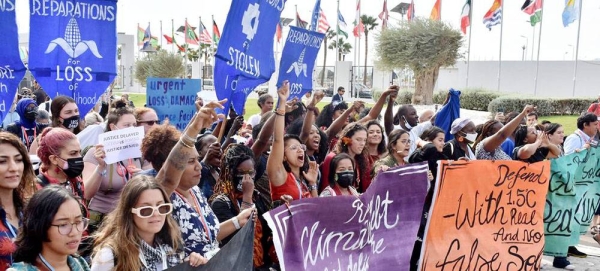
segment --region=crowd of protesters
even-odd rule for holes
[[[113,100],[108,92],[93,111],[82,117],[75,101],[66,96],[36,98],[33,93],[17,96],[0,134],[0,270],[162,270],[186,261],[193,266],[205,265],[249,220],[256,219],[253,261],[255,270],[279,270],[271,232],[261,215],[280,205],[311,197],[357,196],[366,191],[380,172],[411,163],[428,162],[430,187],[436,183],[437,160],[518,160],[532,163],[581,151],[595,145],[598,140],[598,117],[592,113],[583,113],[577,120],[577,130],[566,138],[563,125],[555,123],[538,123],[534,106],[528,104],[522,111],[502,115],[478,125],[468,118],[455,119],[448,131],[434,125],[438,113],[428,109],[419,116],[413,105],[401,105],[393,111],[398,89],[395,85],[386,90],[370,109],[361,101],[344,102],[344,89],[340,88],[333,101],[322,108],[316,108],[324,94],[315,91],[307,101],[290,100],[288,84],[284,83],[275,97],[264,93],[257,101],[262,111],[246,120],[231,111],[228,121],[216,113],[215,108],[223,108],[224,101],[206,103],[197,100],[197,112],[184,131],[179,131],[166,120],[161,120],[152,108],[134,106],[126,96]],[[142,125],[145,135],[141,147],[142,157],[107,164],[105,148],[97,142],[98,134]],[[424,214],[419,236],[415,236],[412,269],[416,269],[433,189],[429,189],[423,209]],[[574,269],[566,257],[555,257],[553,265],[560,268]],[[568,256],[585,257],[584,253],[570,246]],[[455,138],[446,142],[446,131]],[[40,160],[39,167],[34,166],[34,157]],[[592,233],[597,234],[599,226],[594,225]]]

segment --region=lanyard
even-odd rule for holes
[[[210,242],[212,243],[213,239],[212,234],[208,227],[207,223],[201,210],[199,201],[192,190],[190,190],[190,193],[194,201],[194,202],[190,204],[186,197],[183,196],[183,195],[176,191],[175,192],[178,196],[182,198],[182,200],[192,207],[198,214],[199,219],[203,226],[206,234]]]
[[[45,267],[51,271],[55,271],[55,270],[47,261],[40,253],[39,256],[39,257],[42,262],[45,266]]]
[[[21,125],[22,132],[22,136],[25,143],[27,147],[27,150],[31,149],[30,148],[30,144],[29,137],[27,133],[27,129],[26,129],[22,126]],[[34,126],[33,130],[34,134],[34,140],[37,136],[36,129]]]

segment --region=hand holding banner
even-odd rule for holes
[[[275,209],[264,215],[273,232],[275,245],[282,270],[409,270],[411,253],[420,223],[428,183],[427,174],[428,169],[427,164],[411,164],[386,171],[378,174],[375,180],[365,193],[358,197],[342,196],[304,199],[292,202],[289,210],[284,206]],[[323,208],[323,206],[335,206],[335,212],[330,208]]]
[[[550,162],[546,161],[531,164],[515,161],[494,161],[480,160],[469,162],[459,162],[439,161],[438,180],[436,185],[421,256],[420,270],[536,270],[540,267],[544,242],[544,226],[543,221],[544,205],[549,184]]]
[[[230,101],[238,115],[242,113],[247,97],[255,87],[269,80],[275,69],[275,63],[273,50],[274,36],[280,16],[286,0],[272,1],[246,0],[233,0],[223,30],[215,58],[214,80],[215,90],[219,100],[228,99],[225,110],[229,109]]]
[[[29,69],[40,84],[51,98],[61,95],[72,97],[76,102],[80,112],[84,115],[95,105],[101,95],[109,86],[116,76],[117,42],[116,20],[117,16],[117,0],[52,0],[46,1],[30,0],[30,39],[29,48],[30,54]]]
[[[314,65],[322,43],[325,34],[312,31],[292,26],[290,26],[290,30],[283,50],[280,65],[277,87],[281,87],[284,81],[287,80],[290,82],[290,95],[288,101],[296,98],[300,99],[304,94],[312,90],[312,74],[314,69]]]
[[[9,111],[17,91],[18,85],[25,73],[26,69],[20,57],[18,34],[15,13],[15,4],[13,0],[6,0],[0,7],[0,27],[3,31],[3,36],[0,40],[0,45],[2,49],[0,52],[0,124]]]

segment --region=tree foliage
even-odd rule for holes
[[[352,45],[349,43],[343,38],[338,36],[338,39],[336,40],[331,41],[331,42],[328,47],[329,49],[334,50],[339,46],[339,50],[338,61],[343,61],[346,54],[349,54],[351,49],[352,49]]]
[[[135,78],[142,86],[146,86],[146,81],[149,77],[172,78],[178,78],[183,76],[185,69],[183,62],[183,58],[181,56],[174,53],[170,53],[164,50],[161,50],[153,54],[149,54],[147,57],[137,60],[135,66]]]
[[[375,17],[366,15],[362,15],[361,20],[364,26],[365,42],[365,50],[364,69],[363,80],[363,84],[367,85],[367,61],[369,49],[368,44],[368,39],[370,31],[374,30],[378,25],[377,20]]]
[[[402,22],[399,26],[389,28],[381,33],[376,42],[376,53],[378,58],[377,65],[383,68],[390,70],[397,68],[403,68],[407,66],[415,73],[416,89],[413,98],[413,103],[418,104],[432,104],[433,91],[438,75],[440,67],[455,65],[457,59],[461,56],[459,50],[463,42],[461,32],[458,30],[443,22],[420,18],[416,18],[410,22]]]

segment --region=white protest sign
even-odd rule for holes
[[[113,164],[117,162],[133,158],[137,158],[141,157],[141,146],[144,135],[144,131],[143,127],[132,127],[130,128],[117,130],[104,133],[99,135],[99,144],[103,145],[106,154],[105,161],[108,164]]]

